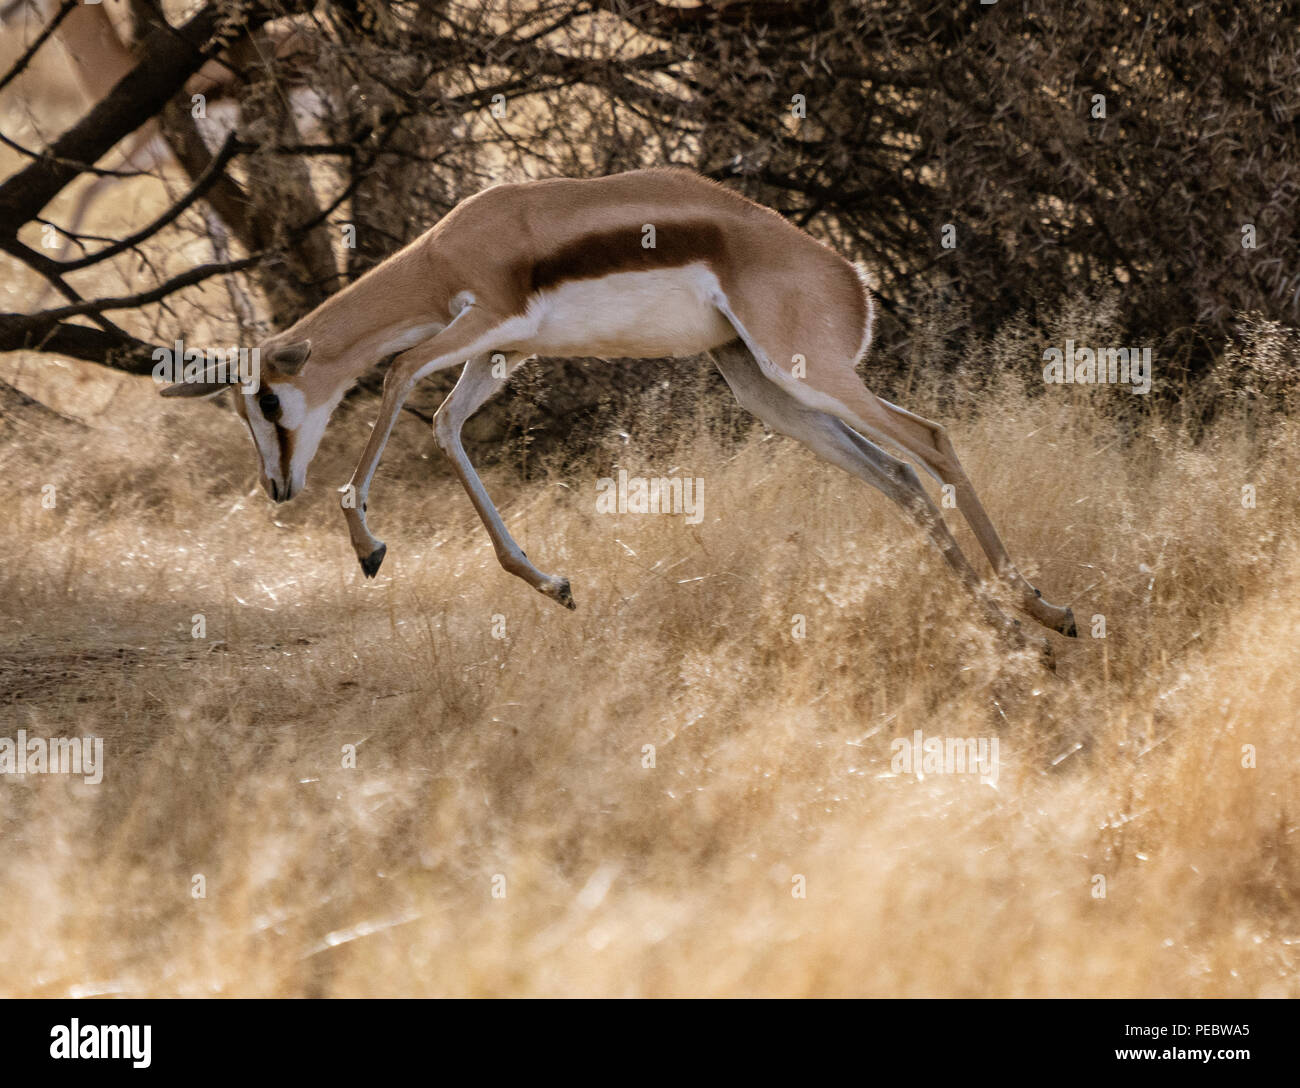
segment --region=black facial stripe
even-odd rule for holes
[[[281,471],[288,480],[294,449],[294,435],[277,424],[275,428],[280,457]]]

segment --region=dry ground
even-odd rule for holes
[[[86,432],[45,422],[42,438],[10,433],[0,454],[11,510],[0,550],[0,734],[103,736],[108,770],[99,787],[52,776],[6,777],[0,790],[0,990],[7,994],[361,995],[448,994],[1298,995],[1297,712],[1300,701],[1300,450],[1291,421],[1233,416],[1196,447],[1168,419],[1121,426],[1115,390],[1026,392],[1009,380],[984,391],[985,413],[952,420],[959,449],[1012,549],[1048,597],[1074,602],[1083,628],[1104,614],[1107,638],[1061,642],[1056,675],[999,644],[980,624],[941,562],[878,495],[785,440],[754,431],[737,448],[711,424],[727,414],[707,398],[671,444],[615,434],[584,466],[523,479],[508,458],[487,476],[514,532],[541,567],[571,576],[580,611],[567,613],[498,569],[485,535],[419,422],[405,418],[370,503],[390,555],[375,584],[360,577],[332,492],[365,435],[360,416],[340,421],[301,501],[275,509],[254,489],[250,446],[231,414],[154,398],[146,379],[125,384]],[[596,479],[615,471],[704,478],[704,520],[595,513]],[[995,789],[972,776],[894,775],[889,742],[912,733],[999,738],[1002,770]],[[1257,487],[1258,507],[1242,508],[1241,484]],[[912,405],[944,413],[924,388]]]

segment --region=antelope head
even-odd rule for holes
[[[335,389],[333,381],[321,381],[321,367],[305,368],[311,356],[312,342],[308,339],[287,342],[274,337],[258,348],[254,381],[240,375],[234,367],[214,366],[160,390],[163,397],[209,397],[235,386],[235,408],[247,426],[258,455],[261,485],[272,500],[285,503],[305,487],[307,467],[316,453],[329,418],[347,385]]]

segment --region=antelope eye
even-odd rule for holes
[[[269,419],[279,410],[280,404],[278,397],[273,393],[263,393],[258,400],[259,407],[265,417]]]

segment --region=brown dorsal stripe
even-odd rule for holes
[[[702,261],[715,263],[723,256],[725,241],[722,229],[712,220],[694,219],[651,225],[655,227],[653,248],[643,243],[647,236],[641,224],[584,234],[567,243],[534,263],[528,273],[526,280],[530,295],[566,281],[592,279],[614,274],[681,266]]]

